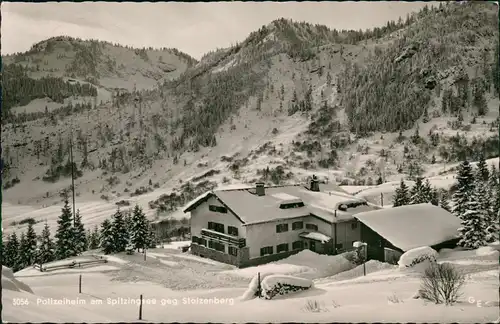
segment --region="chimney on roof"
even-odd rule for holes
[[[320,191],[319,186],[319,182],[318,178],[314,175],[313,175],[311,180],[310,183],[310,188],[309,188],[311,191],[318,192]]]
[[[265,194],[265,190],[264,183],[260,182],[259,182],[257,183],[256,184],[256,195],[259,196],[264,196]]]

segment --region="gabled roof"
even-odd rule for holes
[[[429,204],[416,204],[405,206],[383,209],[355,214],[354,217],[377,233],[396,247],[404,251],[423,246],[431,246],[457,238],[458,233],[458,229],[461,225],[459,219],[452,214],[440,207]]]
[[[352,219],[352,213],[375,209],[375,207],[365,205],[343,211],[336,210],[339,205],[351,202],[365,202],[363,199],[354,197],[343,193],[333,192],[328,193],[311,191],[300,185],[290,185],[286,186],[265,187],[265,195],[261,196],[256,196],[253,186],[245,189],[225,190],[216,190],[210,191],[200,196],[188,204],[183,212],[188,212],[194,209],[200,204],[205,201],[210,197],[215,197],[219,200],[238,217],[242,220],[245,225],[273,221],[279,219],[288,219],[312,215],[317,217],[329,223],[332,223]],[[281,203],[290,203],[290,201],[302,201],[306,206],[286,209],[279,208]]]

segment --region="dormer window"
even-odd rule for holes
[[[293,203],[284,203],[280,204],[279,208],[281,209],[285,209],[296,208],[304,207],[304,203],[302,202],[297,202]]]
[[[347,211],[347,207],[348,209],[347,205],[343,204],[342,204],[338,206],[338,210],[343,211]]]
[[[209,205],[209,210],[213,212],[223,213],[227,213],[227,209],[225,207],[213,205]]]

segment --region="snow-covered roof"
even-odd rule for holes
[[[289,185],[285,186],[265,187],[265,195],[259,196],[254,194],[254,188],[250,188],[229,190],[215,190],[207,192],[191,202],[185,207],[184,212],[188,212],[195,208],[210,196],[215,196],[246,225],[272,221],[279,219],[287,219],[313,215],[318,217],[329,223],[352,219],[354,213],[375,209],[375,207],[367,205],[365,200],[351,196],[341,192],[317,192],[311,191],[300,185]],[[306,206],[286,209],[279,208],[279,204],[283,203],[284,199],[288,203],[293,201],[302,202]],[[348,208],[346,212],[338,210],[335,218],[335,211],[340,204],[357,203],[359,206]]]
[[[284,201],[288,201],[299,200],[299,198],[295,196],[285,193],[280,192],[272,195],[274,197],[280,200]]]
[[[328,242],[332,238],[324,234],[317,232],[305,232],[298,235],[302,238],[303,238],[315,240],[324,243]]]
[[[416,204],[359,213],[353,216],[395,246],[405,251],[424,246],[432,246],[452,239],[457,238],[460,220],[452,214],[440,207],[429,204]]]

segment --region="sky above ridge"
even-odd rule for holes
[[[250,33],[280,17],[317,24],[322,24],[331,28],[344,29],[366,29],[384,25],[388,20],[395,20],[423,7],[427,2],[412,2],[389,1],[385,2],[238,2],[192,3],[173,2],[169,3],[123,3],[95,2],[72,3],[66,2],[33,3],[3,2],[1,6],[1,35],[2,55],[26,51],[35,43],[54,36],[64,35],[86,39],[93,38],[136,47],[163,47],[176,48],[198,59],[209,51],[230,46],[245,39]]]

